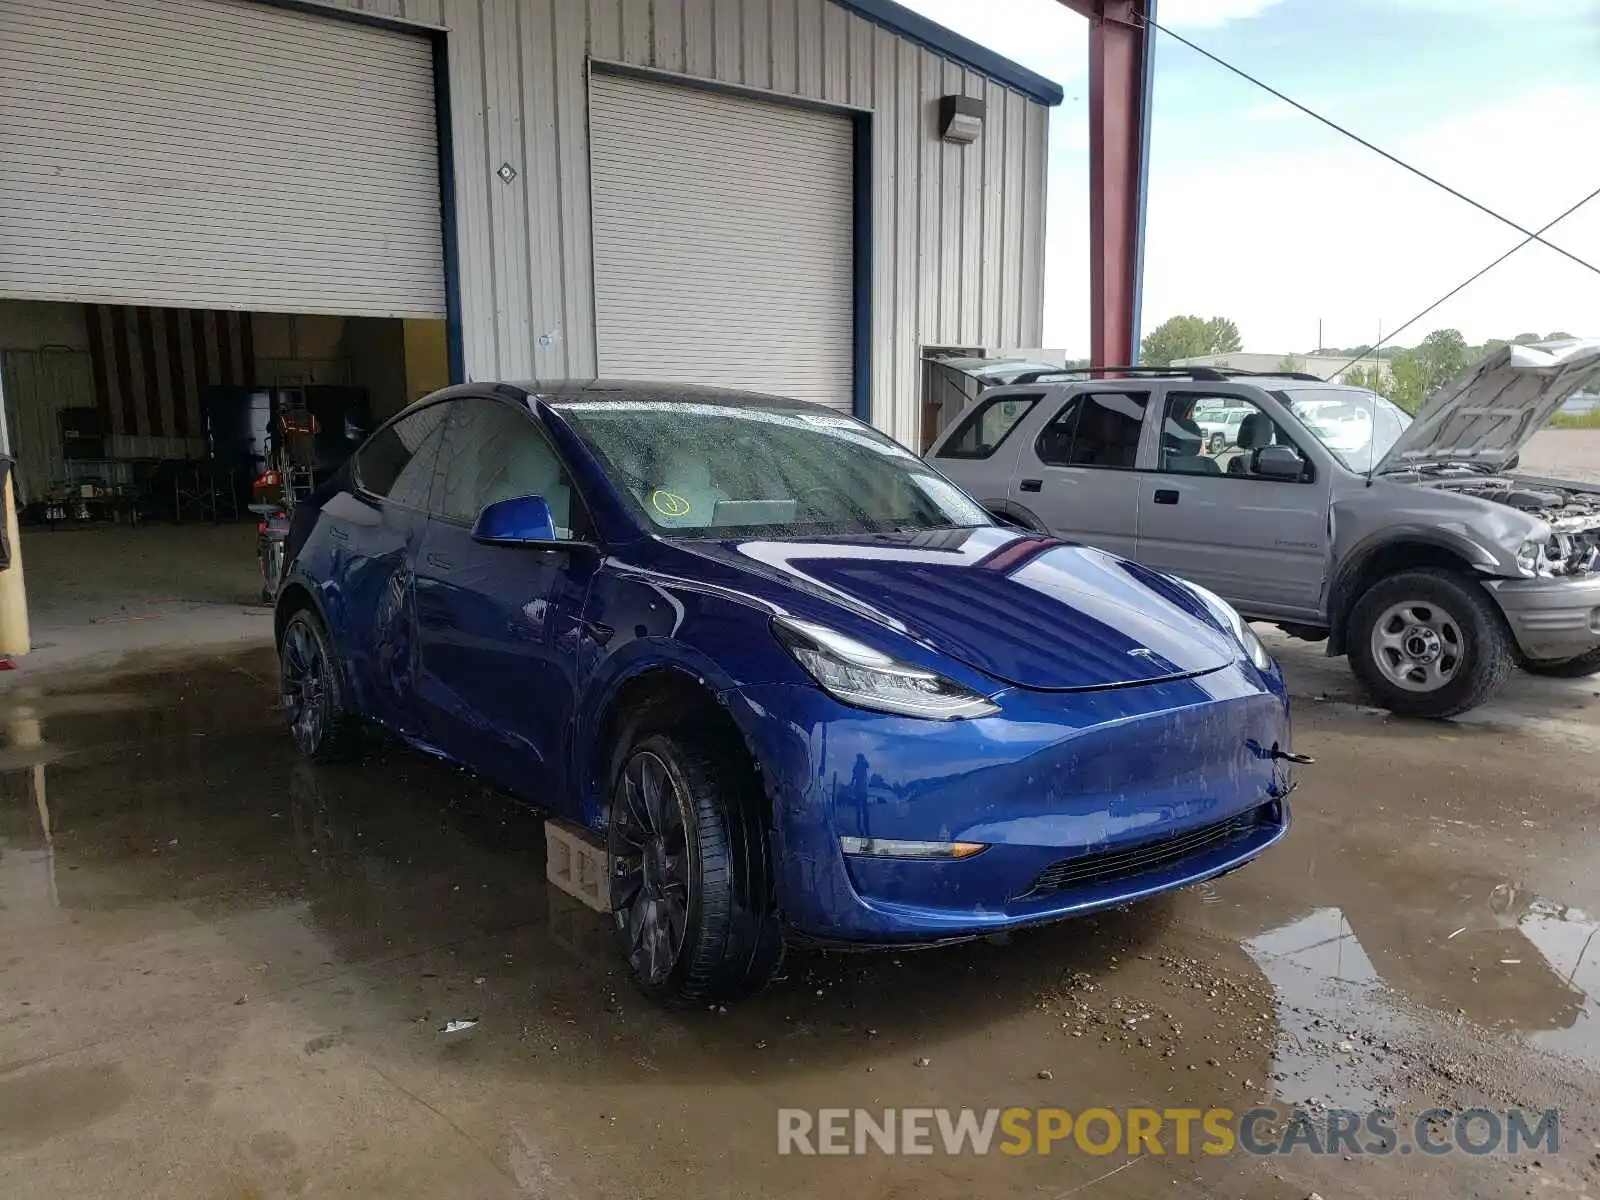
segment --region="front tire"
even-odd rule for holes
[[[1568,679],[1584,678],[1600,672],[1600,647],[1575,657],[1561,660],[1541,660],[1525,659],[1521,665],[1530,673],[1546,677]]]
[[[1382,705],[1398,715],[1428,718],[1448,718],[1478,706],[1500,687],[1514,663],[1510,637],[1490,596],[1473,580],[1450,570],[1427,568],[1403,572],[1374,584],[1359,598],[1350,616],[1347,638],[1351,667],[1370,694]]]
[[[734,998],[761,990],[779,970],[783,943],[774,900],[769,845],[760,817],[759,782],[741,750],[679,731],[640,737],[622,751],[614,774],[608,837],[613,917],[618,946],[640,988],[659,1002],[677,1008]]]
[[[286,624],[280,644],[280,696],[289,719],[291,736],[299,752],[312,761],[329,762],[348,756],[357,733],[357,719],[346,705],[339,666],[331,640],[318,616],[307,608],[295,612]]]
[[[1227,443],[1224,435],[1217,433],[1213,433],[1210,438],[1209,446],[1211,455],[1216,456],[1222,453]]]

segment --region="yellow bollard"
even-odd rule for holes
[[[5,479],[3,500],[6,541],[10,549],[10,567],[0,571],[0,655],[23,655],[30,650],[30,637],[13,475],[8,471]]]

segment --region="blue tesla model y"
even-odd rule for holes
[[[376,725],[606,839],[618,946],[643,989],[667,1003],[699,1003],[759,988],[776,971],[786,937],[893,946],[993,934],[1135,900],[1235,870],[1287,832],[1289,709],[1279,670],[1238,614],[1211,593],[1110,554],[997,524],[976,502],[901,445],[842,413],[787,399],[672,384],[461,385],[416,402],[375,432],[344,468],[296,511],[276,613],[284,704],[298,750],[317,759],[345,751],[358,724]]]

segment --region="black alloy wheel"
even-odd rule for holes
[[[306,609],[293,614],[284,631],[280,647],[280,690],[293,741],[300,753],[314,760],[327,761],[341,756],[349,747],[354,722],[345,707],[339,673],[328,636],[315,614]]]
[[[691,866],[683,797],[660,754],[643,748],[628,759],[618,779],[612,800],[611,844],[613,909],[621,942],[631,970],[642,983],[655,988],[665,985],[683,951],[689,916]]]

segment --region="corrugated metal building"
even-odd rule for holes
[[[909,443],[917,438],[920,350],[925,344],[1037,345],[1041,338],[1047,115],[1060,89],[886,0],[336,0],[328,5],[247,0],[0,0],[0,300],[129,307],[126,319],[91,310],[80,327],[164,331],[149,353],[127,335],[134,387],[160,414],[98,400],[129,431],[188,433],[189,408],[162,390],[202,330],[172,309],[449,320],[452,374],[473,378],[652,376],[768,388],[850,408]],[[943,97],[982,100],[982,130],[970,144],[944,139]],[[15,332],[0,328],[0,347],[26,353]]]

